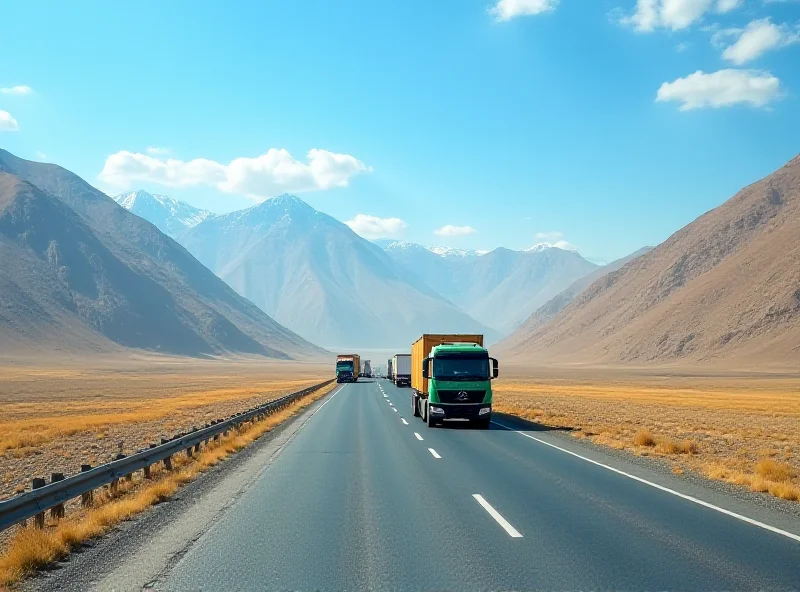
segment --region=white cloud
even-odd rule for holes
[[[800,42],[800,32],[791,30],[787,25],[777,25],[771,22],[769,18],[751,21],[743,30],[730,29],[722,31],[715,35],[715,43],[719,44],[722,37],[732,34],[739,34],[738,39],[724,50],[722,57],[726,60],[740,65],[755,59],[770,50]]]
[[[11,114],[4,110],[0,110],[0,131],[18,131],[19,127],[18,123]]]
[[[26,95],[30,94],[34,91],[31,87],[23,85],[17,85],[10,87],[0,88],[0,94],[11,95]]]
[[[121,151],[108,157],[98,179],[118,187],[127,187],[137,181],[152,182],[171,187],[183,187],[195,185],[208,185],[216,187],[223,192],[241,194],[253,199],[263,199],[287,192],[298,193],[347,186],[352,177],[373,170],[351,155],[333,153],[325,150],[313,149],[308,152],[308,163],[296,160],[286,149],[273,149],[262,155],[254,158],[238,158],[226,165],[211,160],[199,158],[189,161],[174,159],[160,159],[144,154]]]
[[[738,8],[742,5],[744,0],[718,0],[717,5],[717,11],[721,13],[726,13],[734,10]]]
[[[698,71],[684,78],[680,78],[672,82],[665,82],[658,91],[656,100],[660,102],[675,101],[681,103],[680,110],[685,111],[705,107],[721,107],[744,103],[757,107],[762,107],[781,96],[780,80],[766,71],[726,69],[708,74]]]
[[[520,16],[535,15],[556,10],[560,0],[499,0],[489,11],[498,21],[507,21]]]
[[[152,147],[147,147],[146,152],[152,155],[166,155],[171,151],[167,148],[161,147],[156,147],[150,146]]]
[[[676,31],[685,29],[701,20],[706,13],[713,11],[720,13],[729,12],[737,8],[742,4],[744,0],[637,0],[636,7],[632,13],[622,18],[620,22],[624,25],[630,26],[640,32],[651,32],[658,28],[664,28]]]
[[[559,240],[550,244],[550,246],[564,250],[573,251],[577,251],[578,249],[576,246],[564,240]]]
[[[446,225],[435,230],[434,234],[438,236],[447,237],[458,237],[470,235],[476,233],[476,229],[470,226],[464,226]]]
[[[345,222],[352,230],[361,236],[368,239],[391,238],[398,238],[403,234],[407,227],[407,223],[398,218],[382,218],[365,214],[357,214],[354,218]]]
[[[539,242],[529,249],[527,250],[532,251],[539,250],[543,248],[550,248],[555,247],[563,250],[576,251],[579,249],[578,248],[564,239],[563,233],[558,231],[551,231],[549,232],[540,232],[536,233],[535,237]]]

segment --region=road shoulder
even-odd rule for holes
[[[42,591],[102,589],[127,590],[141,590],[177,561],[191,546],[269,467],[300,430],[307,424],[313,414],[340,391],[341,386],[320,399],[299,414],[280,424],[251,445],[217,465],[194,481],[182,487],[172,499],[154,507],[130,521],[123,523],[104,536],[78,549],[64,561],[24,582],[20,589]]]

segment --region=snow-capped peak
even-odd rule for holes
[[[476,256],[478,253],[474,251],[441,246],[430,246],[432,247],[427,247],[429,251],[443,257],[460,257],[462,258]]]
[[[529,248],[525,249],[524,248],[524,252],[539,252],[548,250],[555,247],[549,243],[539,243]]]
[[[195,226],[213,215],[207,211],[196,208],[186,203],[165,195],[153,194],[143,190],[139,190],[114,196],[114,200],[123,207],[135,214],[149,221],[166,234],[173,236],[181,231]]]
[[[539,243],[529,248],[524,250],[524,252],[541,252],[555,249],[565,251],[576,252],[579,250],[575,246],[568,242],[560,239],[559,241],[552,243],[545,242]]]
[[[398,250],[407,250],[415,248],[425,248],[418,245],[418,244],[406,241],[393,241],[389,243],[383,248],[387,249]]]
[[[386,250],[391,251],[427,251],[444,258],[450,257],[453,258],[468,258],[483,255],[489,251],[474,251],[442,246],[424,246],[416,243],[405,241],[392,241],[382,247]]]

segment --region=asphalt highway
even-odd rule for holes
[[[658,479],[616,458],[583,452],[564,438],[506,419],[496,419],[489,430],[477,430],[460,423],[430,429],[411,413],[410,389],[398,389],[385,379],[346,385],[328,397],[257,480],[150,586],[164,590],[353,590],[714,589],[800,589],[800,533],[777,514],[750,514],[743,504],[702,497],[680,485],[680,480]]]

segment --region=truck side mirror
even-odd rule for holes
[[[426,379],[430,378],[429,373],[429,359],[427,358],[422,360],[422,377]]]
[[[498,378],[499,374],[499,367],[498,360],[493,358],[491,358],[492,364],[492,378]]]

